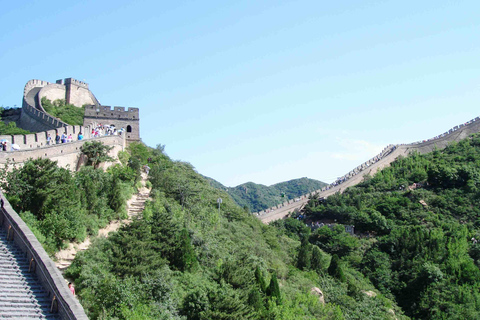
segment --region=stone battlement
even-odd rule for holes
[[[139,108],[134,108],[130,107],[127,109],[124,107],[117,106],[113,107],[100,105],[101,106],[89,105],[85,106],[84,125],[90,124],[90,123],[114,125],[117,129],[123,128],[125,129],[127,141],[136,141],[140,140],[139,129]]]
[[[139,119],[139,108],[128,107],[128,108],[117,106],[113,107],[109,106],[102,106],[89,105],[85,107],[85,116],[92,117],[110,117],[128,119]]]
[[[66,78],[63,80],[61,79],[56,81],[57,84],[74,85],[87,89],[89,89],[89,87],[88,83],[74,79],[75,78]]]
[[[28,81],[24,88],[22,112],[18,126],[29,131],[46,131],[68,126],[59,119],[53,117],[46,113],[41,103],[43,96],[52,101],[59,99],[65,99],[66,103],[72,104],[79,107],[85,106],[84,121],[84,127],[93,123],[113,125],[118,128],[124,128],[126,133],[126,137],[128,141],[140,141],[139,126],[139,108],[127,108],[119,106],[112,107],[108,106],[102,106],[90,90],[88,83],[71,78],[60,79],[53,83],[36,79]]]

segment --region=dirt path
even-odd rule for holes
[[[122,225],[128,224],[140,214],[143,210],[145,205],[145,201],[149,199],[150,189],[146,188],[145,184],[147,180],[147,175],[142,172],[142,181],[141,179],[142,187],[138,193],[133,195],[130,200],[127,201],[127,210],[128,218],[123,220],[116,220],[112,221],[104,228],[100,229],[97,236],[108,237],[109,233],[117,231]],[[85,250],[91,245],[91,238],[87,237],[82,243],[70,243],[67,248],[60,251],[55,254],[56,260],[55,264],[60,271],[62,271],[68,267],[72,262],[77,252]]]

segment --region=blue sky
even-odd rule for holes
[[[249,181],[268,185],[296,178],[307,177],[330,182],[373,156],[389,143],[404,143],[429,138],[480,115],[480,1],[241,1],[86,1],[76,2],[54,1],[2,1],[0,15],[0,71],[0,106],[20,106],[24,85],[30,78],[49,81],[69,77],[85,81],[103,105],[140,107],[142,140],[149,146],[165,143],[170,158],[191,162],[200,173],[211,177],[228,186],[233,186]]]

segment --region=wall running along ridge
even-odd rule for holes
[[[36,132],[41,131],[45,131],[67,126],[67,124],[56,118],[46,113],[41,104],[40,91],[45,87],[52,84],[48,82],[35,79],[28,81],[24,88],[22,107],[22,111],[18,126],[23,129]]]
[[[389,145],[382,150],[382,152],[364,163],[358,166],[342,177],[338,178],[335,182],[321,189],[299,197],[300,201],[291,200],[259,212],[252,213],[265,223],[284,218],[291,212],[302,209],[308,201],[309,197],[316,195],[325,198],[338,192],[343,192],[346,188],[357,184],[363,181],[364,175],[372,175],[383,168],[388,166],[399,156],[407,156],[412,152],[416,151],[422,154],[430,152],[436,149],[444,149],[450,142],[457,141],[467,138],[471,134],[480,132],[480,116],[476,118],[454,127],[448,131],[430,139],[407,144]]]
[[[63,80],[58,80],[54,83],[38,80],[32,80],[28,81],[24,88],[22,108],[20,119],[17,124],[21,128],[35,132],[47,131],[68,126],[69,125],[46,113],[40,99],[44,97],[52,101],[59,99],[64,99],[67,104],[72,104],[79,107],[86,105],[83,126],[87,126],[92,124],[113,125],[119,130],[124,127],[127,141],[140,141],[139,126],[139,109],[119,107],[102,106],[90,90],[87,83],[71,78],[67,78]]]
[[[85,162],[84,156],[81,151],[81,147],[85,142],[94,140],[102,142],[105,146],[113,146],[108,155],[116,160],[118,152],[124,150],[126,142],[124,136],[119,136],[111,135],[90,139],[86,139],[79,141],[75,141],[66,143],[54,144],[50,146],[44,146],[37,148],[23,150],[0,152],[0,165],[4,165],[9,164],[10,167],[14,165],[22,164],[29,159],[47,158],[53,161],[57,161],[60,167],[68,168],[75,171],[79,169]],[[115,163],[108,162],[101,164],[101,167],[106,168]],[[52,139],[55,139],[55,135],[52,135]],[[9,136],[13,138],[18,136]],[[1,140],[4,136],[0,136]]]

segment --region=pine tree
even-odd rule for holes
[[[302,239],[301,245],[299,249],[299,252],[297,262],[297,267],[302,270],[309,270],[311,266],[311,260],[312,252],[311,245],[309,242],[307,236]]]
[[[180,270],[185,271],[194,271],[198,264],[196,256],[193,248],[188,230],[185,228],[183,228],[179,236],[179,245],[180,243],[179,251],[177,257],[178,257],[177,266]]]
[[[262,272],[259,267],[258,265],[255,270],[255,275],[256,281],[260,288],[263,293],[265,293],[267,288],[265,279]]]
[[[328,268],[329,264],[329,255],[322,251],[318,246],[314,245],[312,249],[311,268],[313,270],[319,273],[324,271]]]
[[[281,301],[281,296],[278,282],[277,277],[277,273],[275,272],[273,272],[271,278],[270,283],[267,289],[267,295],[271,297],[276,299],[277,304],[281,304],[282,300]]]
[[[332,258],[330,265],[328,269],[328,273],[333,277],[337,278],[339,281],[344,282],[345,282],[346,279],[344,274],[340,259],[339,259],[338,255],[334,255]]]

